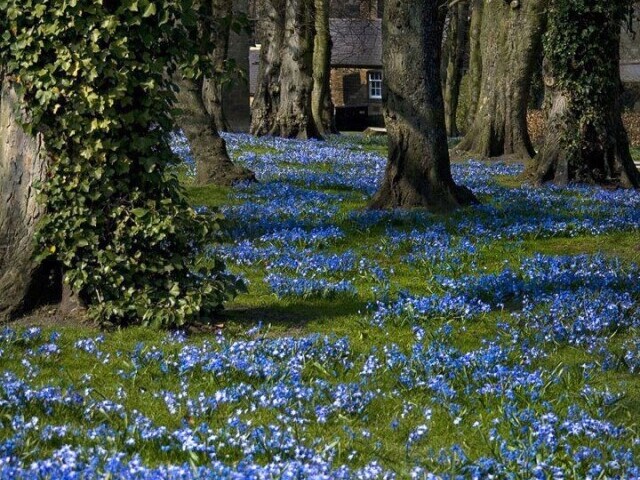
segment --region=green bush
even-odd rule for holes
[[[122,324],[139,323],[155,326],[180,326],[220,307],[242,285],[225,271],[223,263],[214,257],[203,258],[207,245],[218,236],[218,218],[209,214],[197,214],[188,203],[172,169],[179,161],[170,149],[168,136],[173,127],[171,116],[173,97],[170,76],[177,67],[192,75],[197,69],[199,57],[185,54],[196,50],[190,34],[197,19],[196,8],[191,0],[69,0],[44,2],[40,0],[0,0],[0,60],[24,100],[26,130],[42,134],[50,160],[49,180],[40,189],[48,212],[39,229],[40,258],[53,257],[63,265],[66,283],[89,305],[89,312],[103,322]]]

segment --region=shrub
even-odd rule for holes
[[[173,100],[171,73],[181,66],[186,74],[195,74],[198,62],[189,33],[198,18],[191,0],[68,0],[64,2],[43,2],[39,0],[0,0],[0,60],[25,103],[25,130],[42,135],[50,160],[49,180],[40,188],[48,213],[42,221],[38,236],[40,258],[53,257],[63,265],[66,283],[89,305],[89,312],[103,322],[120,324],[139,323],[156,326],[181,325],[199,317],[204,312],[216,309],[241,286],[237,280],[226,273],[222,262],[215,258],[203,263],[198,258],[219,229],[215,215],[198,215],[188,203],[171,167],[180,161],[169,148],[169,135],[173,127],[171,112]]]

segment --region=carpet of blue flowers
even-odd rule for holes
[[[577,479],[640,478],[640,268],[626,255],[615,256],[616,248],[637,237],[640,226],[640,193],[575,186],[567,189],[518,186],[522,165],[472,162],[453,165],[455,180],[472,188],[484,204],[443,217],[421,211],[380,212],[364,209],[383,172],[385,161],[376,142],[337,136],[326,143],[226,136],[233,157],[256,172],[260,182],[228,189],[191,189],[201,208],[220,206],[227,219],[228,242],[211,248],[224,257],[232,270],[248,279],[249,292],[232,303],[218,334],[159,333],[136,329],[106,334],[83,329],[17,328],[0,330],[0,479],[27,478],[260,478]],[[176,150],[191,162],[183,138],[175,138]]]

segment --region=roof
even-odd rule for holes
[[[332,52],[332,67],[371,68],[382,68],[382,24],[380,19],[347,19],[331,18],[330,23],[330,30],[333,43]]]
[[[382,69],[382,25],[380,19],[347,19],[331,18],[330,23],[330,31],[333,42],[331,68],[365,68]],[[260,46],[250,48],[249,67],[250,95],[254,95],[256,91],[260,58]]]

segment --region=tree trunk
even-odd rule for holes
[[[226,119],[223,104],[223,98],[224,78],[226,67],[225,63],[228,57],[230,29],[230,22],[233,15],[233,9],[232,0],[212,0],[212,11],[214,19],[212,32],[213,46],[213,51],[211,55],[212,66],[214,74],[212,78],[206,78],[203,83],[203,91],[202,93],[205,105],[209,114],[220,131],[229,131],[229,126]]]
[[[260,62],[256,90],[251,107],[251,134],[261,136],[269,134],[273,129],[276,122],[276,115],[279,109],[281,89],[280,85],[281,53],[284,41],[285,13],[286,0],[258,0],[257,14],[258,22],[257,26],[258,34],[261,43]]]
[[[314,5],[311,0],[287,0],[285,20],[285,30],[281,58],[280,81],[280,96],[279,107],[273,127],[269,134],[289,138],[308,139],[321,137],[313,119],[311,104],[311,99],[313,87],[313,53],[315,24]]]
[[[248,80],[249,64],[250,38],[248,33],[244,31],[238,32],[230,28],[231,21],[237,19],[239,15],[246,15],[248,11],[248,0],[212,0],[214,22],[212,64],[215,74],[210,78],[206,78],[203,84],[203,97],[207,110],[214,120],[219,131],[230,132],[248,132],[250,128],[249,79]]]
[[[482,19],[484,7],[484,0],[473,0],[469,32],[469,66],[468,73],[469,81],[467,118],[465,120],[465,132],[473,123],[477,111],[482,82],[482,48],[481,41]]]
[[[50,265],[34,261],[35,247],[35,233],[38,222],[44,213],[44,208],[37,202],[35,184],[46,180],[47,164],[41,137],[34,137],[26,134],[21,127],[16,116],[18,101],[15,93],[0,71],[1,94],[0,101],[0,297],[0,322],[6,321],[50,299],[58,300],[61,290],[60,278],[50,278]]]
[[[177,106],[179,111],[175,120],[177,124],[184,132],[189,142],[196,164],[196,184],[201,185],[213,184],[220,185],[231,185],[238,182],[255,180],[254,174],[250,171],[233,163],[228,156],[225,141],[219,135],[212,117],[208,114],[202,98],[202,83],[187,79],[178,72],[174,76],[174,81],[178,88],[176,95]]]
[[[468,38],[469,26],[469,6],[467,0],[461,0],[451,8],[450,12],[448,36],[446,44],[448,52],[447,56],[446,79],[444,91],[445,113],[445,118],[447,135],[451,137],[456,137],[460,134],[457,123],[457,114],[461,83]]]
[[[371,202],[372,208],[400,208],[423,207],[433,210],[447,210],[477,202],[468,188],[455,186],[451,175],[445,126],[440,70],[443,19],[439,14],[446,0],[385,0],[383,20],[383,62],[387,89],[384,96],[384,113],[388,132],[389,154],[385,177],[380,189]]]
[[[633,188],[640,188],[640,174],[635,166],[630,153],[629,140],[621,118],[620,97],[622,87],[619,66],[620,37],[611,39],[610,35],[617,35],[613,31],[605,27],[606,21],[593,21],[594,27],[601,30],[608,37],[599,42],[600,48],[607,48],[608,54],[600,60],[608,65],[606,69],[591,69],[584,72],[584,79],[603,72],[610,76],[597,84],[610,86],[601,98],[595,91],[589,95],[591,99],[602,98],[602,104],[596,106],[597,117],[584,121],[585,108],[581,108],[578,89],[561,89],[553,73],[564,66],[550,64],[545,60],[545,82],[547,96],[551,97],[544,142],[530,169],[530,173],[536,183],[553,182],[560,185],[566,185],[571,182],[602,184],[618,187]]]
[[[320,134],[324,135],[332,133],[338,133],[335,125],[334,114],[334,108],[331,96],[330,86],[331,58],[332,43],[330,33],[329,17],[330,13],[330,0],[315,0],[315,39],[313,55],[313,79],[312,102],[312,113],[315,124]]]
[[[501,0],[487,0],[482,16],[481,42],[482,52],[482,81],[480,97],[474,121],[458,149],[483,158],[497,157],[504,155],[514,155],[520,158],[531,158],[535,153],[528,134],[526,116],[531,80],[535,66],[537,55],[542,45],[542,39],[545,23],[545,9],[547,0],[515,0],[509,3]]]

